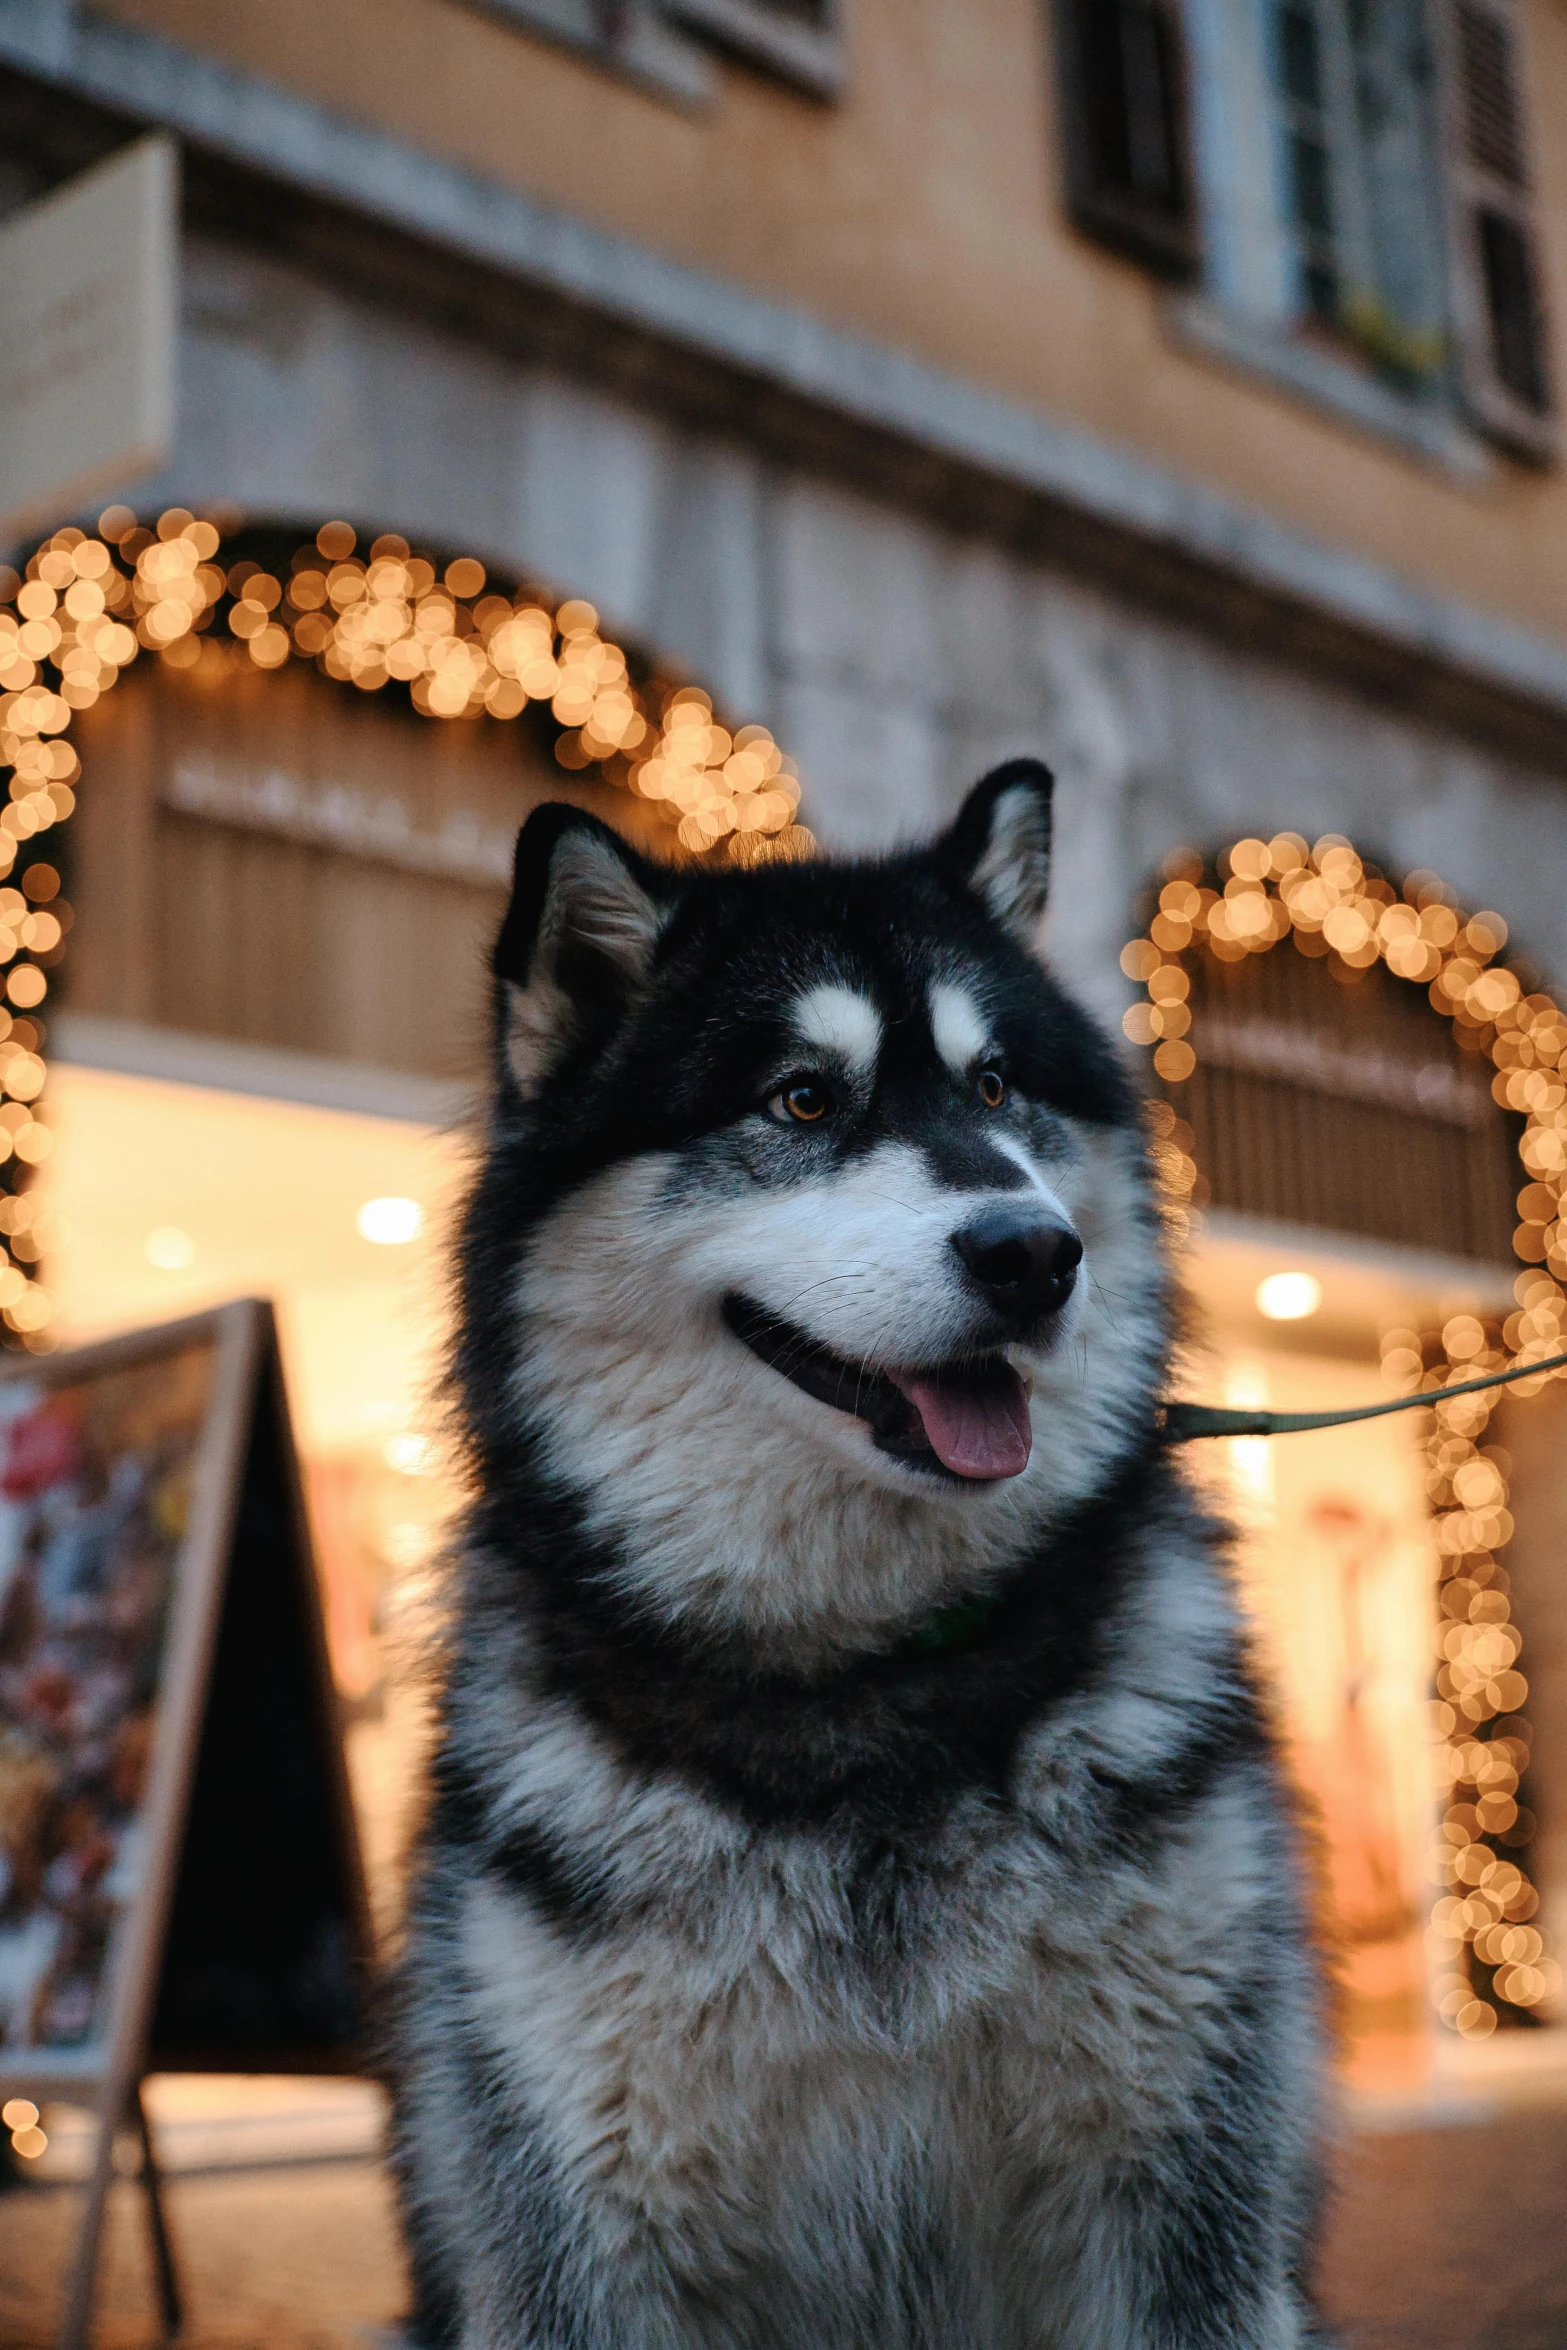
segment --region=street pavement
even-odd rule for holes
[[[1350,2350],[1567,2350],[1567,2108],[1523,2106],[1485,2122],[1360,2135],[1341,2154],[1321,2273],[1323,2305]]]
[[[394,2323],[404,2307],[404,2270],[387,2183],[379,2164],[361,2159],[191,2174],[174,2178],[167,2187],[170,2222],[189,2311],[181,2350],[370,2350],[375,2329]],[[0,2197],[0,2342],[6,2350],[53,2350],[59,2291],[79,2191],[69,2186],[28,2186]],[[159,2333],[143,2202],[133,2183],[114,2188],[101,2280],[94,2350],[149,2350]]]
[[[1323,2264],[1324,2302],[1348,2350],[1567,2350],[1567,2109],[1526,2107],[1491,2121],[1362,2133],[1342,2151]],[[190,2311],[184,2350],[374,2350],[403,2309],[404,2274],[385,2174],[375,2160],[356,2158],[184,2173],[167,2190]],[[57,2297],[77,2195],[70,2186],[29,2184],[0,2197],[0,2344],[7,2350],[52,2350]],[[102,2276],[96,2350],[150,2350],[158,2335],[143,2215],[136,2188],[123,2183],[115,2189]]]

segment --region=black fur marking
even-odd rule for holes
[[[569,1853],[535,1824],[525,1821],[497,1830],[492,1824],[477,1780],[453,1743],[447,1742],[436,1756],[433,1833],[446,1847],[471,1853],[485,1874],[526,1899],[536,1914],[563,1931],[586,1932],[601,1924],[607,1912],[608,1890],[602,1875],[585,1862],[583,1855]]]
[[[1030,1177],[1016,1162],[997,1149],[987,1133],[957,1126],[951,1121],[919,1144],[920,1154],[935,1181],[953,1190],[1020,1191],[1030,1189]]]
[[[1152,1446],[1125,1467],[1110,1491],[1082,1507],[1038,1555],[1015,1568],[978,1637],[957,1654],[904,1643],[812,1675],[766,1666],[742,1642],[711,1642],[650,1622],[616,1594],[613,1559],[583,1538],[570,1497],[534,1491],[526,1547],[528,1604],[536,1620],[543,1690],[575,1701],[637,1773],[688,1779],[759,1827],[837,1820],[883,1834],[914,1828],[967,1787],[1006,1797],[1020,1736],[1062,1696],[1089,1683],[1100,1660],[1103,1632],[1135,1563],[1130,1537],[1148,1512],[1156,1513],[1165,1460]],[[1229,1758],[1259,1736],[1237,1656],[1233,1679],[1220,1674],[1210,1704],[1235,1726],[1210,1727],[1209,1708],[1193,1702],[1189,1786],[1180,1768],[1113,1791],[1103,1824],[1133,1837],[1144,1823],[1178,1816]],[[502,1505],[479,1530],[523,1568],[514,1515]]]

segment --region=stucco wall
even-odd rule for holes
[[[1560,638],[1567,632],[1567,478],[1499,461],[1470,481],[1317,410],[1259,376],[1188,347],[1171,330],[1160,291],[1144,274],[1076,237],[1063,217],[1051,63],[1041,0],[845,0],[851,79],[842,105],[822,109],[742,69],[720,68],[716,104],[697,113],[645,94],[458,0],[225,0],[107,0],[104,14],[159,32],[662,253],[810,312],[1130,449],[1421,582]],[[1522,0],[1528,92],[1558,382],[1567,385],[1567,17],[1557,0]]]

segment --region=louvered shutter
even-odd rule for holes
[[[1055,24],[1068,209],[1081,230],[1168,275],[1185,276],[1196,270],[1199,254],[1189,141],[1185,49],[1179,0],[1055,0]]]
[[[1539,242],[1532,201],[1518,38],[1510,0],[1434,0],[1447,155],[1453,323],[1463,398],[1480,429],[1519,453],[1544,461],[1554,453],[1553,399]]]
[[[844,71],[838,0],[661,0],[665,15],[688,30],[701,33],[749,62],[760,65],[826,100],[842,94]]]

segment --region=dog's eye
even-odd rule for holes
[[[802,1079],[786,1087],[767,1104],[770,1113],[781,1122],[814,1123],[825,1117],[833,1106],[831,1096],[825,1085],[814,1079]]]
[[[977,1080],[977,1088],[981,1099],[985,1106],[993,1110],[999,1108],[1006,1099],[1006,1085],[999,1072],[988,1066],[980,1071]]]

